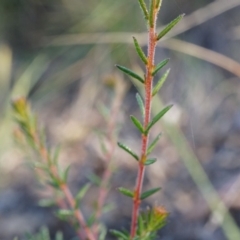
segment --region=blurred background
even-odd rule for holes
[[[105,167],[96,133],[97,130],[106,128],[106,123],[98,110],[98,105],[103,103],[109,110],[118,92],[118,88],[124,89],[117,119],[120,140],[126,143],[136,151],[140,150],[140,137],[128,118],[129,114],[140,115],[135,98],[137,88],[131,80],[117,71],[114,66],[117,62],[142,74],[144,69],[135,52],[131,38],[135,35],[146,51],[147,38],[146,27],[137,0],[51,0],[0,0],[0,180],[0,239],[9,240],[17,236],[21,239],[25,239],[24,234],[37,232],[43,226],[48,226],[53,237],[58,229],[63,232],[66,239],[73,239],[74,233],[70,226],[56,218],[52,208],[43,208],[38,205],[38,200],[44,197],[44,192],[39,186],[32,170],[27,163],[30,160],[26,152],[15,144],[13,133],[16,126],[12,119],[10,103],[12,99],[21,96],[27,97],[39,119],[40,124],[46,129],[49,146],[62,145],[62,151],[60,159],[63,165],[72,164],[69,181],[73,193],[86,182],[89,174],[94,173],[101,177]],[[152,137],[163,131],[163,136],[153,154],[158,157],[157,163],[147,169],[146,175],[145,188],[162,186],[162,190],[141,206],[163,205],[170,213],[167,224],[159,233],[159,240],[239,240],[240,232],[240,96],[240,0],[164,0],[158,22],[159,29],[182,13],[187,14],[181,23],[157,46],[156,62],[169,57],[171,72],[168,79],[154,103],[153,112],[158,112],[164,104],[173,103],[173,107],[161,123],[155,126]],[[111,182],[112,187],[106,201],[114,203],[115,208],[101,218],[108,228],[129,228],[131,206],[131,202],[116,191],[116,187],[123,186],[130,188],[134,187],[137,164],[120,150],[115,150],[114,163],[117,169],[113,174]],[[93,188],[86,198],[83,210],[86,215],[90,215],[92,200],[97,198],[97,190]],[[108,239],[115,239],[109,234]]]

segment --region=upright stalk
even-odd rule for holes
[[[145,90],[145,109],[144,126],[145,130],[150,122],[151,114],[152,94],[153,78],[152,73],[154,66],[154,61],[156,45],[157,41],[156,28],[156,21],[157,17],[158,9],[154,7],[152,14],[152,24],[149,24],[148,43],[148,53],[146,69],[145,82],[144,86]],[[138,216],[139,214],[139,209],[141,201],[140,197],[141,195],[143,182],[144,178],[145,166],[144,164],[147,158],[147,149],[149,137],[149,132],[142,134],[141,147],[141,156],[139,160],[138,167],[138,173],[134,192],[133,203],[132,218],[131,227],[131,231],[130,235],[132,240],[136,234]],[[156,6],[155,0],[153,0],[153,6]]]
[[[65,196],[67,202],[69,206],[73,211],[73,213],[79,225],[79,229],[77,230],[78,236],[82,238],[81,239],[96,240],[96,239],[91,229],[88,227],[84,217],[80,209],[76,208],[76,202],[66,182],[62,181],[60,176],[59,175],[57,167],[50,162],[49,163],[49,171],[55,178],[59,180],[59,187],[62,191]],[[43,161],[48,162],[50,158],[49,154],[46,148],[41,142],[42,141],[38,138],[38,134],[35,132],[32,133],[34,141],[39,150],[39,153]],[[80,229],[80,226],[84,230],[83,233]]]
[[[109,186],[108,186],[113,173],[113,162],[112,162],[116,145],[116,128],[118,113],[120,109],[123,98],[126,91],[126,83],[125,85],[123,81],[120,81],[120,79],[116,78],[115,89],[115,96],[111,109],[108,120],[107,129],[106,139],[109,144],[109,146],[106,151],[104,155],[104,159],[106,166],[106,168],[104,172],[102,177],[102,181],[100,186],[98,198],[97,203],[97,208],[95,216],[96,221],[98,221],[103,213],[103,209],[105,201],[109,191]],[[97,225],[95,224],[94,228],[94,232],[97,237],[99,230]]]
[[[55,152],[54,156],[51,151],[46,147],[45,140],[41,131],[40,133],[39,127],[37,123],[36,117],[32,114],[25,98],[20,98],[15,100],[12,104],[14,111],[14,116],[16,121],[19,125],[21,132],[26,139],[25,139],[37,156],[39,156],[39,161],[34,162],[34,166],[40,178],[41,178],[48,182],[47,186],[52,187],[51,190],[57,189],[63,193],[65,202],[63,203],[57,200],[55,201],[60,203],[60,207],[62,206],[66,207],[65,201],[69,207],[65,210],[69,210],[76,220],[79,226],[77,232],[79,239],[84,240],[84,239],[93,240],[97,240],[92,231],[89,227],[81,211],[78,206],[77,201],[77,196],[75,199],[69,188],[68,183],[67,185],[68,167],[63,173],[58,169],[57,154]],[[72,222],[71,218],[69,222]]]

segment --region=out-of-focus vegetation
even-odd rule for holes
[[[97,139],[92,131],[105,127],[97,110],[97,103],[101,102],[108,106],[113,98],[112,85],[116,76],[114,65],[118,63],[129,66],[140,72],[142,66],[135,53],[131,41],[132,35],[138,34],[144,49],[146,45],[144,23],[136,0],[90,0],[86,1],[78,0],[36,0],[0,0],[0,169],[1,173],[0,208],[0,239],[13,239],[15,235],[23,236],[27,232],[34,232],[43,225],[48,224],[52,236],[58,228],[67,236],[73,236],[69,227],[58,221],[48,211],[37,206],[38,199],[46,196],[37,187],[32,174],[25,165],[25,157],[13,141],[14,126],[10,109],[10,100],[20,96],[28,96],[40,118],[40,122],[47,128],[50,145],[63,144],[63,153],[62,162],[64,166],[70,162],[76,166],[71,172],[71,182],[73,190],[85,183],[87,175],[93,172],[101,176],[104,167]],[[158,60],[171,56],[171,72],[168,83],[163,87],[161,98],[164,102],[173,102],[175,106],[165,122],[170,128],[162,128],[163,133],[171,137],[164,137],[155,153],[161,158],[156,167],[149,169],[146,187],[160,185],[164,189],[154,200],[163,205],[171,212],[169,222],[161,234],[163,239],[210,239],[215,240],[234,239],[239,223],[239,183],[240,115],[239,76],[240,49],[238,40],[240,19],[239,10],[240,2],[236,0],[170,0],[164,1],[158,24],[163,25],[183,12],[187,16],[173,33],[172,38],[159,44],[156,56]],[[109,199],[116,202],[116,209],[102,219],[109,227],[128,226],[130,209],[121,207],[128,205],[116,192],[114,188],[119,186],[119,179],[125,179],[127,187],[132,181],[135,168],[121,152],[116,151],[114,158],[121,172],[114,175]],[[135,104],[135,88],[132,84],[126,94],[125,103],[120,114],[121,121],[128,126],[125,131],[120,131],[120,136],[138,150],[139,143],[126,113],[136,111],[134,115],[140,115]],[[224,219],[225,210],[229,210],[234,219],[228,216]],[[86,204],[86,216],[92,206]],[[199,170],[199,166],[193,162],[200,163],[204,170]],[[201,172],[207,175],[207,182],[205,176],[201,178]],[[88,196],[94,199],[94,193]],[[120,74],[116,78],[124,78]],[[219,203],[219,197],[224,201]]]

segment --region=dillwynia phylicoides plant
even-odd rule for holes
[[[30,149],[33,154],[31,163],[41,184],[46,187],[51,194],[50,199],[42,199],[39,205],[46,207],[58,205],[59,209],[56,211],[56,215],[62,220],[66,220],[74,226],[79,240],[104,240],[107,232],[105,227],[99,220],[102,215],[111,209],[111,205],[105,203],[109,188],[113,165],[111,161],[113,157],[115,147],[117,115],[123,98],[126,91],[126,84],[116,77],[113,77],[115,81],[113,86],[114,94],[114,98],[110,107],[110,111],[101,105],[100,112],[106,120],[106,133],[102,131],[99,141],[102,149],[104,161],[107,166],[101,180],[97,175],[93,174],[88,178],[91,182],[99,187],[97,200],[91,215],[87,218],[83,216],[81,209],[81,202],[90,186],[89,182],[82,187],[74,197],[69,187],[67,181],[69,170],[69,166],[64,170],[59,166],[58,159],[60,148],[52,148],[48,146],[44,130],[40,129],[37,118],[33,113],[25,97],[16,98],[12,103],[13,111],[13,116],[19,127],[15,132],[15,140],[22,146],[28,146],[27,150]],[[30,238],[32,239],[42,239],[47,233],[45,227],[39,234]],[[60,240],[60,232],[56,237]]]
[[[132,122],[140,132],[142,137],[141,150],[141,154],[136,154],[127,146],[122,143],[118,143],[119,147],[131,155],[138,162],[138,172],[135,189],[131,190],[120,187],[119,191],[133,200],[131,229],[129,233],[125,231],[112,230],[111,232],[120,240],[146,240],[155,239],[157,231],[165,224],[168,213],[163,207],[155,206],[151,209],[139,214],[140,205],[142,200],[147,198],[160,190],[160,188],[151,189],[145,192],[142,192],[145,168],[149,165],[156,163],[156,159],[149,156],[160,138],[160,134],[149,144],[149,134],[151,129],[165,114],[173,106],[170,105],[161,110],[155,117],[151,118],[151,106],[153,97],[157,94],[169,74],[169,70],[154,84],[154,76],[168,63],[169,59],[166,59],[155,65],[154,61],[156,45],[182,18],[182,14],[170,23],[159,33],[156,32],[156,26],[157,16],[161,6],[162,0],[150,0],[148,8],[144,0],[138,0],[148,27],[148,52],[147,57],[141,48],[136,38],[133,38],[134,45],[139,56],[145,65],[146,71],[143,78],[126,67],[116,65],[120,70],[139,81],[144,87],[144,93],[145,101],[138,92],[136,98],[142,114],[143,119],[143,123],[133,116],[131,116]],[[32,113],[25,98],[19,98],[13,102],[14,117],[21,130],[16,132],[16,139],[27,142],[35,154],[36,160],[33,164],[35,170],[40,181],[46,185],[52,193],[52,199],[49,201],[45,201],[44,205],[57,204],[59,207],[57,214],[59,218],[69,221],[75,227],[77,235],[80,240],[105,240],[105,234],[101,234],[100,227],[96,227],[96,223],[101,226],[93,217],[100,214],[95,213],[88,220],[83,216],[80,205],[83,198],[90,186],[88,183],[80,189],[76,196],[72,194],[67,183],[69,167],[64,170],[60,169],[58,162],[59,148],[51,149],[47,146],[44,132],[39,127],[36,117]],[[107,192],[105,188],[104,192],[104,199]],[[114,142],[111,135],[109,141]],[[111,130],[113,124],[109,124]],[[103,203],[98,205],[102,208]],[[111,150],[108,154],[112,154]]]
[[[160,134],[149,144],[149,136],[151,128],[165,115],[172,106],[170,105],[161,110],[157,115],[151,118],[151,106],[153,97],[157,94],[165,81],[169,73],[169,70],[161,77],[159,81],[154,84],[154,76],[168,63],[169,59],[166,59],[155,65],[154,59],[156,46],[159,40],[160,40],[182,19],[184,15],[179,16],[171,22],[159,33],[156,32],[156,28],[157,16],[161,7],[162,0],[150,0],[148,8],[144,0],[138,0],[141,9],[147,24],[148,30],[148,50],[147,57],[135,37],[133,37],[133,40],[137,53],[145,66],[145,72],[144,77],[140,76],[136,73],[129,69],[119,65],[115,65],[123,72],[139,81],[144,87],[144,101],[139,93],[137,93],[136,98],[142,114],[143,119],[143,123],[134,116],[130,116],[132,122],[137,129],[141,134],[141,153],[137,154],[124,144],[119,142],[117,145],[133,157],[138,162],[138,173],[135,188],[133,191],[122,187],[118,188],[120,192],[128,197],[132,198],[133,203],[130,234],[125,231],[112,230],[112,233],[120,239],[127,240],[138,240],[155,239],[157,230],[159,230],[165,223],[167,215],[167,211],[162,207],[156,206],[139,215],[140,204],[142,200],[147,198],[160,190],[160,188],[154,188],[142,193],[142,188],[144,177],[145,168],[149,165],[154,164],[157,159],[149,157],[150,154],[156,145],[160,137]]]

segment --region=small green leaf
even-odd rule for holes
[[[153,119],[148,125],[146,131],[146,133],[150,130],[152,126],[162,118],[169,110],[173,105],[170,105],[166,107],[156,115]]]
[[[131,198],[133,198],[134,197],[134,193],[131,191],[125,188],[121,187],[118,188],[118,189],[122,194]]]
[[[110,115],[110,111],[104,104],[100,103],[98,105],[97,103],[97,108],[99,112],[103,117],[107,122],[108,120]]]
[[[140,199],[142,200],[149,197],[150,196],[157,192],[161,189],[159,186],[158,188],[154,188],[145,192],[142,193]]]
[[[161,136],[161,133],[157,135],[157,136],[153,141],[148,147],[147,151],[147,155],[149,155],[155,147],[157,143]]]
[[[149,16],[149,14],[147,8],[147,7],[144,0],[138,0],[141,8],[143,12],[145,19],[148,20]]]
[[[150,0],[150,8],[149,12],[150,10],[149,15],[149,22],[151,29],[153,27],[154,23],[154,16],[155,4],[154,6],[155,0]]]
[[[71,166],[69,165],[65,170],[63,174],[63,180],[66,184],[67,181],[70,169]]]
[[[134,78],[138,80],[142,83],[144,83],[144,79],[134,72],[127,68],[119,65],[116,65],[116,67],[125,73]]]
[[[99,140],[100,146],[103,154],[107,154],[107,149],[104,139],[105,138],[104,134],[99,131],[96,131],[97,136]]]
[[[96,174],[92,173],[88,174],[87,178],[93,183],[98,186],[102,185],[101,184],[101,180]]]
[[[97,214],[93,213],[91,215],[87,220],[87,224],[90,228],[91,227],[96,219],[96,216],[95,215]]]
[[[63,240],[63,236],[62,232],[59,232],[59,230],[56,234],[56,235],[55,239],[58,240]]]
[[[75,208],[78,208],[80,203],[80,202],[85,195],[86,193],[89,189],[91,185],[92,184],[88,183],[86,184],[82,187],[78,193],[75,198],[76,204],[75,203]]]
[[[157,72],[165,66],[169,61],[169,59],[165,59],[158,64],[157,65],[152,73],[152,76],[155,76]]]
[[[183,18],[185,14],[182,14],[176,18],[172,21],[158,34],[157,39],[158,40],[159,40],[169,32],[179,21]]]
[[[107,204],[103,207],[102,212],[102,213],[106,213],[114,209],[115,207],[116,206],[112,203],[108,203],[110,204]]]
[[[49,168],[48,167],[45,163],[37,162],[35,162],[34,164],[33,162],[34,168],[38,168],[44,170],[44,171],[48,171]]]
[[[142,125],[138,119],[131,115],[130,117],[133,123],[136,127],[141,133],[144,133],[144,129]]]
[[[74,213],[73,212],[72,210],[65,209],[61,209],[57,211],[56,214],[58,217],[59,218],[62,220],[66,220],[68,217],[72,217]]]
[[[139,93],[137,93],[136,96],[137,101],[142,115],[143,120],[144,119],[145,113],[145,109],[143,101]]]
[[[98,229],[99,227],[99,235],[98,240],[105,240],[106,238],[106,236],[108,232],[107,228],[102,224],[102,226],[100,223]]]
[[[47,181],[47,184],[52,186],[54,188],[59,189],[60,183],[59,181],[53,178],[49,181]]]
[[[170,70],[169,68],[165,73],[160,79],[153,89],[152,93],[152,97],[156,95],[161,88],[164,83],[166,80],[169,74]]]
[[[136,38],[134,37],[133,37],[135,48],[138,54],[142,61],[146,64],[148,63],[148,60],[146,56],[138,42]]]
[[[50,234],[48,228],[44,226],[41,230],[41,231],[39,235],[40,238],[43,239],[50,240],[51,238],[50,239]]]
[[[118,141],[118,146],[124,150],[128,153],[138,161],[139,159],[138,155],[131,150],[130,148],[123,144],[119,142]]]
[[[56,205],[56,202],[54,200],[50,199],[42,199],[38,201],[38,205],[41,207],[51,207]]]
[[[159,9],[160,9],[162,1],[163,0],[156,0],[156,8]]]
[[[124,235],[126,234],[117,230],[110,230],[111,233],[117,237],[118,237],[122,240],[129,240],[128,236],[126,235]]]
[[[150,158],[152,159],[147,159],[144,163],[145,166],[150,165],[156,162],[157,160],[157,158]]]
[[[57,165],[58,160],[61,149],[61,146],[60,145],[56,147],[53,154],[52,161],[53,164]]]
[[[138,230],[137,228],[138,232],[138,236],[139,234],[141,236],[144,230],[144,221],[141,215],[139,215],[138,220]]]

